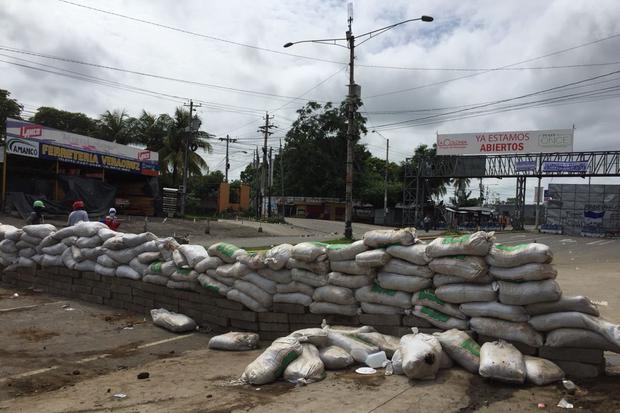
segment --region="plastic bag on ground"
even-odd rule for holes
[[[493,277],[499,280],[510,281],[534,281],[550,279],[555,279],[557,275],[557,271],[552,264],[529,263],[521,266],[508,268],[498,267],[490,267],[489,272]]]
[[[523,355],[511,344],[501,340],[499,341],[483,343],[480,352],[480,363],[479,374],[483,377],[489,378],[511,383],[516,383],[520,384],[524,383],[526,376],[526,369]]]
[[[301,282],[309,285],[315,287],[319,287],[327,285],[327,275],[320,275],[316,273],[302,269],[294,268],[291,271],[291,276],[292,280]]]
[[[363,275],[351,275],[345,274],[338,272],[330,272],[328,275],[328,284],[348,288],[355,289],[372,284],[375,276]]]
[[[292,269],[301,269],[323,275],[327,274],[330,270],[330,263],[326,260],[320,261],[306,262],[290,258],[287,266]]]
[[[387,272],[380,272],[377,276],[377,282],[382,288],[408,292],[413,293],[431,286],[432,284],[432,279],[410,275],[403,275]]]
[[[545,385],[562,380],[564,377],[564,373],[562,369],[554,363],[552,361],[542,358],[525,355],[523,356],[526,370],[527,381],[540,386]]]
[[[433,258],[454,255],[469,255],[484,256],[488,254],[494,239],[494,232],[489,232],[479,231],[472,234],[467,234],[460,236],[453,236],[439,237],[428,244],[426,251],[427,255]]]
[[[242,277],[242,280],[250,282],[269,294],[274,294],[277,292],[276,287],[276,283],[270,280],[265,278],[254,272],[251,272]]]
[[[544,341],[542,335],[527,323],[519,323],[490,318],[480,317],[474,317],[469,320],[471,328],[479,334],[525,344],[534,347],[541,347]]]
[[[451,275],[436,273],[433,277],[433,286],[438,287],[445,285],[454,284],[458,284],[463,283],[463,278]],[[470,284],[491,284],[495,279],[489,274],[487,273],[477,278],[467,282]]]
[[[233,289],[229,290],[226,295],[227,299],[238,302],[244,305],[251,310],[257,312],[266,312],[269,310],[253,299],[253,298],[238,290],[233,288]]]
[[[244,382],[255,385],[260,385],[270,383],[282,376],[288,365],[302,354],[303,348],[300,342],[295,337],[283,337],[275,340],[260,356],[247,366],[241,378]]]
[[[246,351],[258,348],[259,336],[257,333],[247,332],[228,332],[228,333],[212,337],[209,341],[208,348],[213,349],[232,351]]]
[[[385,315],[394,314],[404,314],[406,310],[400,307],[391,306],[379,304],[365,302],[361,302],[360,304],[363,313],[370,314],[381,314]]]
[[[449,303],[458,304],[469,302],[482,301],[495,301],[497,298],[497,292],[493,284],[476,284],[464,283],[462,284],[452,284],[440,286],[435,289],[435,295],[442,300]]]
[[[421,379],[423,380],[434,379],[438,370],[440,365],[442,348],[440,343],[436,337],[428,334],[412,334],[404,335],[401,339],[399,348],[402,359],[402,369],[406,376],[411,379]]]
[[[517,283],[502,281],[497,281],[499,288],[499,300],[501,303],[515,305],[525,305],[544,302],[550,302],[559,300],[562,293],[559,285],[553,280],[550,279],[542,281],[532,281]]]
[[[451,329],[444,332],[434,334],[441,344],[442,348],[450,357],[453,360],[462,367],[473,374],[478,374],[480,362],[480,345],[468,334],[466,332],[455,329]]]
[[[230,264],[236,261],[237,256],[248,253],[243,249],[229,243],[219,242],[210,246],[207,250],[209,256],[217,256],[225,262]]]
[[[328,345],[328,331],[324,329],[316,327],[318,328],[308,328],[295,331],[288,335],[298,339],[302,343],[310,343],[318,347],[323,347]]]
[[[596,305],[588,298],[584,296],[562,296],[559,300],[554,301],[527,305],[525,308],[530,315],[536,315],[560,312],[574,311],[592,315],[598,317],[600,314]]]
[[[231,287],[205,274],[200,274],[197,279],[201,286],[206,289],[215,292],[224,296],[231,290]],[[146,276],[142,279],[146,281]]]
[[[400,347],[398,350],[397,349],[391,359],[392,366],[393,370],[393,374],[400,375],[404,375],[404,373],[402,369],[402,356],[400,352]]]
[[[460,305],[460,310],[466,315],[470,317],[486,317],[502,319],[504,320],[518,322],[527,322],[530,317],[523,306],[518,306],[508,305],[496,302],[474,302],[470,303],[465,303]]]
[[[307,284],[297,281],[291,281],[290,283],[284,284],[276,284],[276,292],[281,294],[296,293],[301,293],[310,296],[311,298],[314,293],[315,288]]]
[[[313,301],[312,296],[301,293],[277,293],[273,295],[273,303],[281,303],[296,304],[305,306],[309,306]]]
[[[289,259],[291,258],[292,254],[293,245],[289,244],[281,244],[272,248],[266,252],[265,257],[265,263],[270,269],[275,270],[279,270],[285,268]]]
[[[469,327],[469,323],[465,320],[458,318],[452,317],[432,308],[419,305],[416,305],[413,310],[413,314],[418,317],[426,320],[435,326],[444,330],[455,328],[461,330],[465,330]]]
[[[263,307],[269,309],[272,305],[272,295],[261,289],[256,287],[255,285],[249,282],[241,280],[237,280],[234,284],[234,288],[255,300],[257,302]]]
[[[186,259],[190,267],[194,268],[198,263],[208,257],[207,250],[203,246],[199,245],[183,244],[185,245],[180,245],[178,249],[180,252]]]
[[[215,269],[225,263],[218,257],[212,257],[208,256],[203,259],[194,266],[195,270],[200,273],[205,273],[209,269]]]
[[[407,246],[399,245],[393,245],[386,248],[387,252],[393,257],[404,260],[419,266],[426,266],[431,259],[426,253],[426,249],[427,245],[418,241],[416,244]]]
[[[620,346],[611,342],[605,337],[600,334],[590,330],[575,328],[560,328],[548,332],[546,335],[545,346],[550,347],[589,348],[615,352],[620,354]]]
[[[530,319],[529,324],[539,331],[545,332],[561,328],[579,328],[593,331],[603,336],[613,344],[620,346],[620,325],[614,324],[603,319],[579,312],[559,312],[534,316]]]
[[[184,315],[172,312],[162,308],[158,309],[152,309],[150,312],[154,324],[158,326],[173,332],[183,332],[195,330],[197,325],[191,318]]]
[[[265,268],[257,270],[258,274],[268,279],[280,284],[285,284],[291,282],[292,278],[291,277],[291,270],[288,269],[274,270],[270,268]]]
[[[366,246],[373,248],[377,248],[396,244],[405,245],[411,245],[415,243],[415,234],[416,236],[415,228],[409,227],[411,228],[405,228],[393,230],[373,230],[366,232],[363,236],[363,241]]]
[[[369,275],[374,274],[374,270],[371,268],[363,267],[358,264],[353,260],[347,260],[343,261],[336,261],[330,263],[330,267],[332,271],[337,272],[354,275]]]
[[[307,343],[303,343],[302,346],[303,349],[301,355],[298,357],[287,366],[283,374],[285,380],[292,383],[299,384],[307,384],[319,381],[325,378],[325,367],[323,362],[320,357],[318,348],[312,344]]]
[[[411,307],[411,294],[401,291],[396,291],[382,288],[374,283],[372,286],[367,286],[356,290],[355,296],[358,302],[369,302],[379,304],[401,307],[406,309]]]
[[[380,267],[386,264],[391,258],[389,254],[383,249],[373,249],[360,253],[355,256],[355,262],[359,265],[363,267]]]
[[[368,247],[364,244],[363,240],[359,240],[354,242],[350,244],[333,244],[327,245],[327,255],[329,260],[333,262],[336,261],[340,261],[355,260],[356,255],[368,250]]]
[[[324,302],[314,301],[309,305],[309,309],[311,313],[316,314],[333,314],[349,316],[354,316],[358,314],[359,308],[357,304],[351,304],[345,305],[337,304],[329,302]]]
[[[511,245],[497,244],[493,244],[486,258],[487,262],[492,266],[501,267],[517,267],[525,264],[532,263],[548,264],[552,262],[553,258],[553,254],[549,246],[537,243],[530,243]]]
[[[327,285],[322,287],[316,288],[312,297],[314,301],[321,301],[344,305],[355,304],[356,302],[355,298],[351,289],[329,285]]]
[[[325,368],[328,370],[336,370],[343,369],[353,364],[354,360],[352,356],[346,351],[342,348],[337,346],[327,346],[319,349],[319,355],[324,364]]]
[[[369,355],[377,352],[380,350],[377,346],[357,340],[347,335],[343,332],[328,328],[328,339],[329,345],[337,346],[342,348],[353,357],[354,360],[359,363],[363,363]]]
[[[326,246],[324,244],[316,242],[303,242],[298,244],[293,247],[291,257],[297,260],[304,262],[312,262],[316,260],[320,255],[326,254],[327,250]]]
[[[436,258],[429,263],[429,268],[436,273],[447,274],[460,277],[466,282],[483,276],[487,271],[487,265],[485,260],[481,257],[475,256],[458,255],[456,256],[451,256]]]
[[[457,305],[447,303],[436,296],[433,290],[429,289],[424,289],[413,294],[412,299],[412,305],[420,305],[440,311],[440,312],[450,316],[462,319],[466,319],[466,315],[462,313]]]

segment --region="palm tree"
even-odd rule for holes
[[[163,144],[159,152],[160,169],[165,173],[172,173],[173,186],[177,186],[182,173],[185,150],[185,144],[188,132],[185,130],[189,125],[189,112],[177,107],[173,120],[163,140]],[[211,144],[206,140],[213,136],[203,131],[195,131],[189,138],[189,145],[197,147],[196,151],[190,150],[188,156],[188,171],[189,175],[200,175],[207,170],[207,163],[197,151],[202,150],[208,152],[212,150]]]
[[[134,118],[132,128],[135,131],[138,142],[146,147],[146,149],[157,152],[164,147],[164,142],[169,130],[174,126],[175,119],[166,114],[157,115],[149,113],[143,110],[139,118]]]
[[[122,110],[115,110],[111,112],[108,110],[100,116],[98,121],[100,138],[104,140],[122,144],[137,143],[137,138],[132,127],[134,120],[128,116],[124,109]]]

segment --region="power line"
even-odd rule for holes
[[[620,64],[620,61],[615,61],[611,62],[606,62],[562,65],[542,66],[528,67],[509,67],[487,68],[472,68],[426,67],[414,67],[392,66],[378,65],[360,64],[356,64],[356,67],[388,69],[414,71],[444,71],[477,72],[508,71],[537,70],[568,69],[590,67],[600,67]]]

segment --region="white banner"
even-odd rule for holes
[[[559,130],[517,131],[495,132],[464,133],[456,134],[437,134],[437,155],[446,155],[514,154],[565,152],[573,152],[573,129],[561,129]]]

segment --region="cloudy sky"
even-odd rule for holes
[[[201,103],[202,128],[220,137],[228,134],[239,139],[232,149],[231,176],[237,177],[261,139],[257,131],[266,110],[279,128],[269,141],[275,149],[295,116],[295,110],[309,100],[340,102],[346,94],[348,49],[328,45],[300,44],[284,50],[284,42],[345,36],[348,2],[340,0],[292,1],[107,0],[0,0],[0,88],[7,89],[26,107],[26,116],[43,104],[96,117],[107,109],[123,109],[136,116],[143,109],[155,113],[171,113],[190,98]],[[620,2],[614,0],[584,1],[577,0],[433,1],[389,1],[355,0],[353,30],[356,35],[423,14],[434,16],[434,23],[410,22],[356,47],[356,82],[362,86],[362,99],[370,127],[381,131],[362,138],[375,155],[384,157],[385,137],[391,140],[391,160],[402,161],[419,143],[433,144],[436,133],[575,128],[575,150],[620,149],[618,105],[620,72]],[[503,197],[514,196],[514,180],[485,180],[485,185]],[[223,169],[224,145],[218,141],[207,160],[211,169]],[[476,109],[474,105],[524,96],[530,96]],[[558,87],[553,92],[535,93]]]

